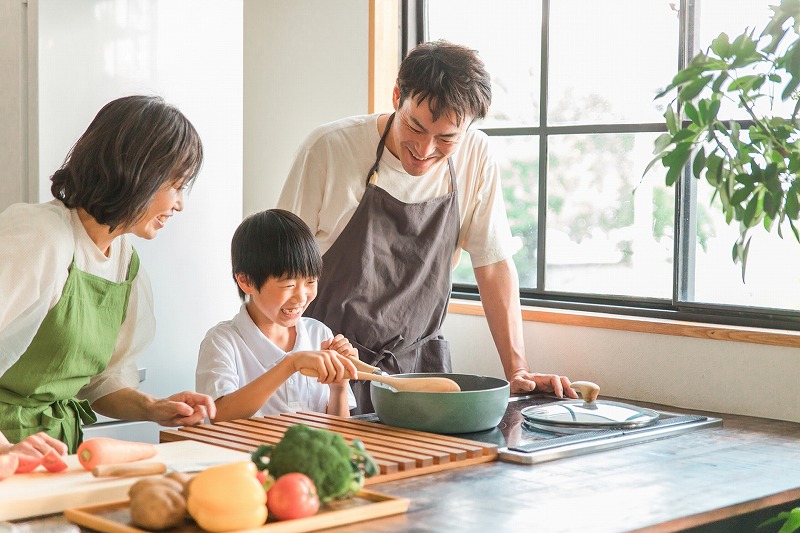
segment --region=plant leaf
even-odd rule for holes
[[[684,102],[690,101],[698,95],[706,86],[713,77],[712,75],[704,75],[688,83],[679,90],[678,96],[678,100]]]
[[[789,516],[788,518],[779,531],[779,533],[789,533],[797,531],[800,527],[800,508],[796,508],[789,512]]]
[[[701,146],[695,156],[692,169],[695,177],[699,179],[703,169],[705,168],[706,158],[705,149]]]
[[[719,57],[724,59],[730,56],[730,52],[731,44],[730,46],[729,36],[723,32],[716,38],[712,41],[711,46],[711,50]]]
[[[676,115],[672,107],[673,106],[668,106],[666,110],[664,115],[668,131],[673,135],[675,135],[679,129],[678,126]]]

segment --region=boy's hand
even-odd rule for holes
[[[358,352],[351,344],[348,339],[341,334],[338,334],[333,338],[322,342],[321,349],[325,350],[326,349],[333,350],[344,356],[358,358]]]
[[[342,355],[335,351],[331,350],[322,350],[318,351],[297,352],[293,354],[293,362],[295,370],[299,371],[303,369],[312,370],[318,377],[318,382],[326,384],[345,382],[352,376],[356,376],[357,372],[351,360],[346,356]]]

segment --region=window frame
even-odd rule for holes
[[[547,208],[545,200],[538,204],[537,288],[520,288],[520,299],[523,306],[634,317],[778,330],[800,331],[800,312],[789,310],[694,302],[688,301],[693,293],[696,229],[694,222],[696,218],[696,183],[688,166],[675,186],[675,205],[673,265],[673,294],[671,300],[625,296],[603,296],[546,290],[545,279]],[[547,116],[550,7],[553,0],[542,0],[541,40],[540,110],[539,125],[533,127],[481,128],[488,136],[536,136],[539,140],[539,199],[547,199],[547,158],[548,138],[554,135],[575,134],[634,133],[659,133],[667,131],[664,123],[595,124],[547,126]],[[426,17],[427,0],[401,0],[401,52],[402,56],[417,43],[428,40]],[[679,69],[687,64],[697,48],[694,15],[702,0],[680,0]],[[476,301],[480,299],[476,285],[453,283],[452,298]]]

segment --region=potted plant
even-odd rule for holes
[[[645,173],[659,160],[667,170],[666,183],[673,186],[689,163],[694,178],[706,180],[715,190],[714,195],[720,199],[727,223],[739,222],[740,234],[732,249],[733,262],[740,264],[744,281],[751,230],[760,224],[769,232],[776,228],[781,238],[787,225],[800,243],[800,181],[796,178],[800,167],[800,125],[798,121],[800,74],[800,0],[781,0],[780,5],[771,7],[774,14],[761,33],[756,35],[754,30],[742,34],[732,40],[724,32],[715,38],[707,49],[697,54],[656,98],[676,92],[664,115],[668,131],[655,140],[655,157],[648,166]],[[717,116],[724,100],[732,101],[748,115],[748,121],[726,121]],[[776,100],[795,102],[790,116],[781,116],[771,111]],[[768,108],[769,113],[758,112]]]

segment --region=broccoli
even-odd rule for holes
[[[378,472],[375,462],[365,449],[363,443],[357,439],[353,439],[351,447],[340,434],[321,429],[316,429],[300,424],[288,428],[281,441],[274,445],[261,445],[250,455],[259,470],[268,470],[270,475],[276,479],[287,473],[298,472],[306,474],[315,484],[321,501],[349,498],[363,487],[365,475],[369,478]]]

